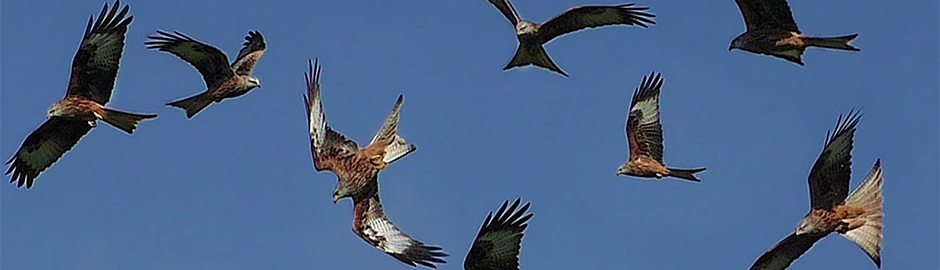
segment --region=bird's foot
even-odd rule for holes
[[[90,127],[96,127],[96,120],[91,120],[87,122]]]
[[[375,155],[371,157],[370,158],[370,162],[379,169],[383,169],[386,168],[387,164],[383,161],[383,156],[381,155]]]

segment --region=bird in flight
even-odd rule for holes
[[[126,17],[130,8],[126,4],[119,12],[120,1],[116,1],[110,11],[106,2],[97,19],[89,18],[81,44],[72,62],[71,75],[65,97],[51,107],[47,113],[48,119],[27,137],[16,153],[6,164],[11,165],[5,174],[13,173],[10,183],[16,182],[17,187],[31,188],[39,174],[55,162],[78,143],[81,138],[96,126],[97,120],[101,120],[129,134],[133,133],[139,123],[145,119],[156,118],[156,114],[138,114],[119,111],[105,106],[110,99],[121,60],[126,32],[134,16]]]
[[[626,124],[626,136],[629,147],[629,160],[618,168],[617,174],[648,178],[653,177],[658,179],[669,176],[697,182],[702,181],[693,174],[706,170],[706,168],[687,169],[667,168],[663,161],[663,134],[659,111],[659,95],[663,84],[663,80],[660,75],[653,72],[648,77],[644,76],[640,86],[635,90]]]
[[[580,6],[572,8],[557,16],[541,24],[523,20],[518,15],[509,0],[489,0],[514,26],[519,44],[511,61],[503,70],[530,65],[545,68],[567,77],[568,75],[553,62],[542,46],[557,37],[573,32],[588,28],[592,28],[613,25],[635,25],[646,28],[648,24],[656,24],[651,20],[655,15],[644,12],[649,7],[636,7],[633,3],[610,6],[595,5],[591,6]]]
[[[519,256],[522,238],[527,227],[527,221],[533,217],[532,213],[523,216],[531,204],[527,203],[517,210],[521,200],[517,198],[507,211],[508,200],[504,202],[494,216],[492,212],[489,213],[465,259],[464,266],[465,270],[519,270]]]
[[[201,73],[206,84],[207,90],[194,96],[165,104],[186,110],[187,118],[191,118],[213,102],[220,102],[224,99],[238,97],[248,93],[252,89],[262,87],[259,79],[251,76],[253,68],[257,62],[264,54],[266,47],[263,37],[259,31],[250,31],[242,48],[233,62],[229,65],[227,55],[217,48],[198,41],[179,32],[169,33],[158,30],[156,35],[148,36],[149,40],[145,44],[148,48],[170,53],[175,55],[192,65]]]
[[[746,24],[746,31],[735,38],[730,45],[729,50],[738,49],[754,53],[775,56],[803,66],[802,55],[807,47],[817,47],[853,51],[861,50],[848,44],[859,35],[855,34],[836,37],[810,37],[802,35],[794,20],[790,8],[785,0],[736,0]]]
[[[816,242],[833,232],[837,232],[857,244],[880,269],[881,263],[880,253],[881,249],[883,224],[882,219],[884,214],[882,209],[883,201],[881,190],[883,184],[882,171],[879,158],[875,163],[871,171],[862,183],[850,194],[848,193],[851,174],[851,151],[853,147],[853,139],[859,119],[859,114],[850,112],[845,119],[840,115],[834,132],[828,133],[825,147],[810,171],[808,183],[810,192],[811,209],[798,225],[795,232],[784,239],[758,258],[750,269],[759,270],[784,269],[811,248]]]
[[[348,196],[353,200],[354,210],[353,231],[363,240],[402,262],[412,266],[420,265],[436,269],[435,263],[446,263],[441,257],[449,256],[440,247],[429,246],[408,236],[392,223],[385,214],[379,199],[378,180],[379,172],[393,162],[416,150],[416,146],[407,144],[405,140],[397,134],[400,107],[403,101],[401,94],[384,124],[366,147],[360,149],[357,144],[331,128],[327,123],[322,107],[320,93],[320,68],[318,64],[310,64],[309,73],[305,74],[307,90],[304,100],[307,115],[312,155],[316,171],[330,170],[337,176],[338,182],[333,193],[333,203]]]

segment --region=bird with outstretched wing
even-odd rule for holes
[[[505,201],[494,216],[492,212],[488,214],[465,259],[463,267],[467,270],[519,270],[519,255],[521,247],[521,243],[528,220],[532,218],[533,213],[525,214],[531,203],[527,203],[517,210],[521,200],[517,198],[507,210],[509,200]]]
[[[12,174],[10,182],[27,189],[31,188],[39,174],[49,167],[77,144],[81,138],[96,126],[96,121],[101,120],[129,134],[133,133],[139,123],[146,119],[155,118],[156,114],[138,114],[116,110],[105,106],[110,101],[124,47],[125,34],[134,16],[127,16],[130,7],[126,5],[119,10],[120,1],[116,1],[110,10],[106,2],[96,20],[93,16],[89,18],[81,44],[72,62],[71,75],[66,96],[51,107],[47,113],[48,120],[28,136],[16,153],[6,164],[11,165],[5,174]]]
[[[446,263],[441,257],[449,256],[439,247],[426,245],[412,238],[403,232],[388,219],[379,200],[378,181],[378,173],[393,162],[416,150],[416,146],[408,143],[398,134],[398,125],[403,96],[399,96],[389,116],[369,145],[360,149],[356,143],[330,127],[326,120],[321,101],[320,78],[321,70],[318,63],[309,63],[309,71],[305,76],[307,90],[304,99],[314,167],[317,171],[330,170],[337,176],[338,181],[333,193],[333,203],[343,198],[350,197],[354,203],[354,212],[353,231],[368,243],[406,264],[413,266],[420,265],[436,269],[435,263]]]
[[[659,97],[663,82],[661,75],[654,72],[648,76],[644,76],[640,86],[636,88],[633,96],[629,113],[626,123],[626,133],[629,149],[629,159],[618,170],[617,174],[630,176],[660,179],[667,176],[674,177],[696,182],[702,181],[693,174],[706,170],[703,168],[687,169],[667,168],[663,160],[663,132],[660,120]]]
[[[609,6],[601,5],[580,6],[569,9],[563,13],[541,24],[523,20],[519,16],[509,0],[489,0],[514,26],[519,44],[517,49],[511,61],[502,69],[507,70],[512,68],[533,65],[545,68],[567,77],[568,75],[554,63],[543,48],[544,44],[560,36],[585,29],[613,25],[634,25],[646,28],[648,24],[656,24],[651,20],[655,15],[644,12],[648,7],[636,7],[633,3]]]
[[[853,51],[861,51],[857,48],[852,46],[848,43],[857,38],[858,34],[854,34],[836,37],[811,37],[803,35],[799,30],[786,0],[736,0],[746,24],[746,31],[734,39],[728,50],[738,49],[754,53],[768,55],[784,59],[802,66],[802,56],[806,48],[815,47]]]
[[[246,94],[253,89],[262,87],[259,79],[251,76],[253,68],[257,62],[264,54],[266,47],[263,37],[258,31],[250,31],[243,46],[235,60],[230,64],[224,52],[214,47],[196,40],[180,32],[170,33],[158,30],[157,35],[149,36],[149,40],[145,44],[148,48],[170,53],[184,60],[196,68],[203,77],[208,90],[194,96],[168,103],[165,105],[178,107],[185,110],[189,119],[213,102],[220,102],[225,99],[238,97]]]
[[[839,117],[835,131],[827,134],[825,147],[810,172],[808,183],[810,191],[811,210],[799,224],[794,233],[788,236],[758,258],[750,268],[752,270],[776,270],[785,269],[806,252],[819,240],[834,232],[841,234],[858,245],[880,269],[881,263],[881,250],[883,223],[883,198],[881,192],[883,181],[880,159],[876,160],[872,170],[862,183],[850,194],[848,193],[851,174],[851,153],[856,127],[860,119],[859,112],[850,112],[847,117]]]

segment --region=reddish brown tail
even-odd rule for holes
[[[880,267],[881,263],[880,253],[882,245],[883,233],[883,203],[882,190],[883,182],[881,165],[878,158],[871,172],[859,187],[849,195],[845,202],[845,205],[860,208],[865,212],[855,219],[864,223],[859,227],[848,231],[843,235],[855,243],[869,255],[873,262]]]
[[[837,49],[852,51],[859,51],[861,50],[851,45],[848,43],[857,38],[858,34],[854,34],[850,35],[837,37],[805,37],[804,40],[807,44],[809,46]]]
[[[103,114],[101,119],[113,126],[120,129],[129,134],[133,133],[139,123],[144,120],[157,117],[156,114],[145,115],[143,114],[137,114],[119,111],[108,108],[103,108]]]
[[[697,178],[694,174],[706,170],[706,168],[687,169],[667,168],[670,172],[670,176],[687,180],[695,182],[701,182],[701,180]]]
[[[213,101],[212,97],[205,93],[200,93],[200,94],[180,100],[169,103],[165,105],[181,108],[185,110],[187,115],[187,118],[191,118],[206,107]]]

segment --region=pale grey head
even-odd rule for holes
[[[537,32],[538,27],[535,23],[523,20],[520,20],[516,27],[517,36],[529,35],[533,34]]]

